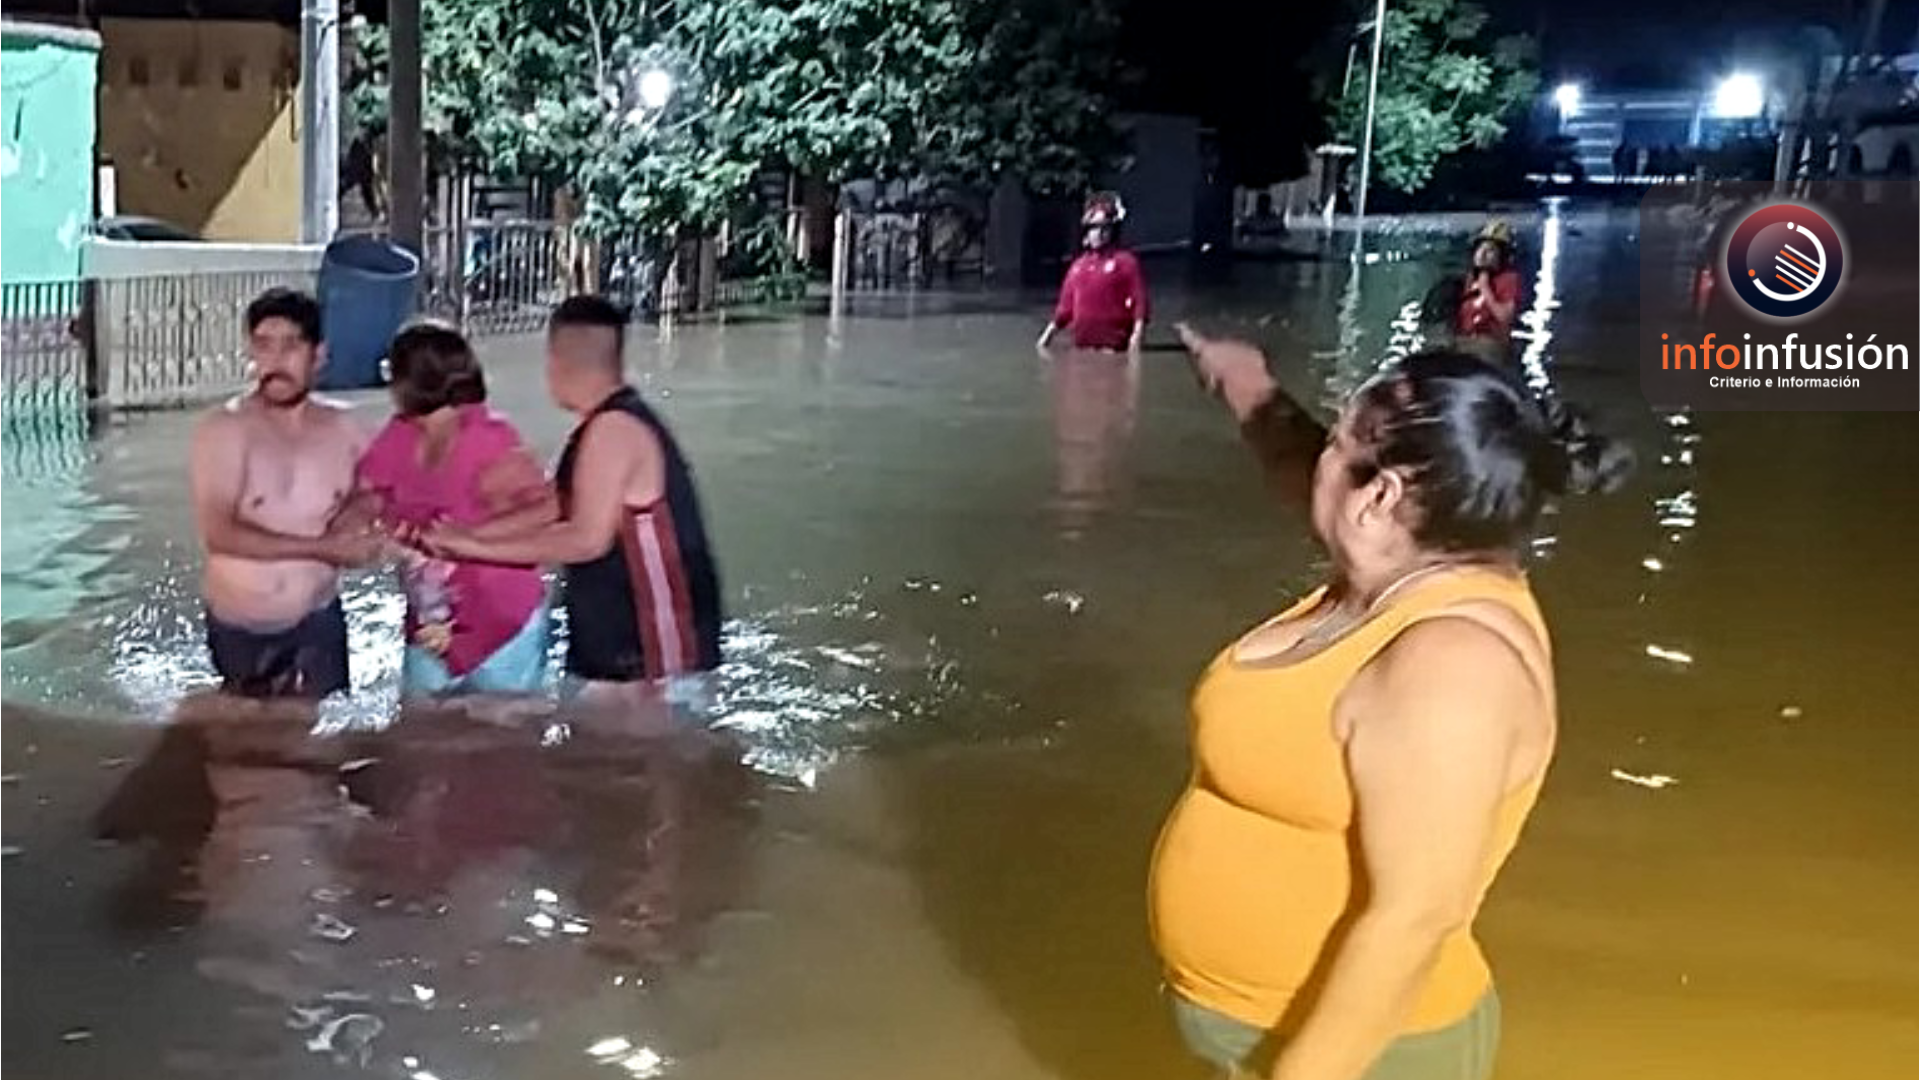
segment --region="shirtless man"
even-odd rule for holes
[[[338,596],[338,568],[372,561],[383,545],[367,517],[343,513],[355,486],[355,465],[366,440],[341,404],[311,397],[312,380],[323,359],[319,306],[310,295],[278,287],[260,295],[247,308],[248,348],[256,383],[254,389],[208,412],[194,431],[189,465],[193,506],[206,561],[202,585],[208,646],[226,691],[252,697],[321,697],[349,686],[345,619]]]

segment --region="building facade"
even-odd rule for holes
[[[161,218],[212,241],[292,242],[300,238],[301,162],[298,79],[300,38],[294,29],[274,22],[156,18],[104,18],[99,21],[102,44],[98,101],[100,161],[111,171],[115,213]]]
[[[8,118],[0,142],[0,199],[6,210],[0,217],[0,282],[14,283],[71,281],[79,276],[82,246],[93,215],[94,116],[90,104],[94,96],[100,39],[91,32],[64,27],[8,22],[0,27],[0,114]]]

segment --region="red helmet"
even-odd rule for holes
[[[1118,194],[1110,192],[1099,192],[1089,197],[1084,205],[1081,223],[1083,227],[1101,226],[1116,227],[1124,221],[1126,211],[1123,203]]]

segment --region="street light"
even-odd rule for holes
[[[1554,99],[1563,119],[1571,117],[1577,114],[1581,100],[1581,90],[1577,83],[1567,82],[1559,85],[1554,92]]]
[[[1757,76],[1746,73],[1735,73],[1724,78],[1716,88],[1711,109],[1713,117],[1725,119],[1748,119],[1760,116],[1764,112],[1765,98],[1763,85]]]
[[[638,81],[638,94],[641,104],[651,111],[659,111],[667,105],[671,98],[675,89],[675,81],[670,72],[658,67],[649,69],[642,73]]]

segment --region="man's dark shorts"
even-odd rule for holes
[[[337,597],[329,606],[315,611],[290,628],[265,632],[221,621],[210,612],[204,613],[208,648],[226,692],[247,697],[263,698],[286,697],[317,699],[350,686],[346,624],[342,604]]]

